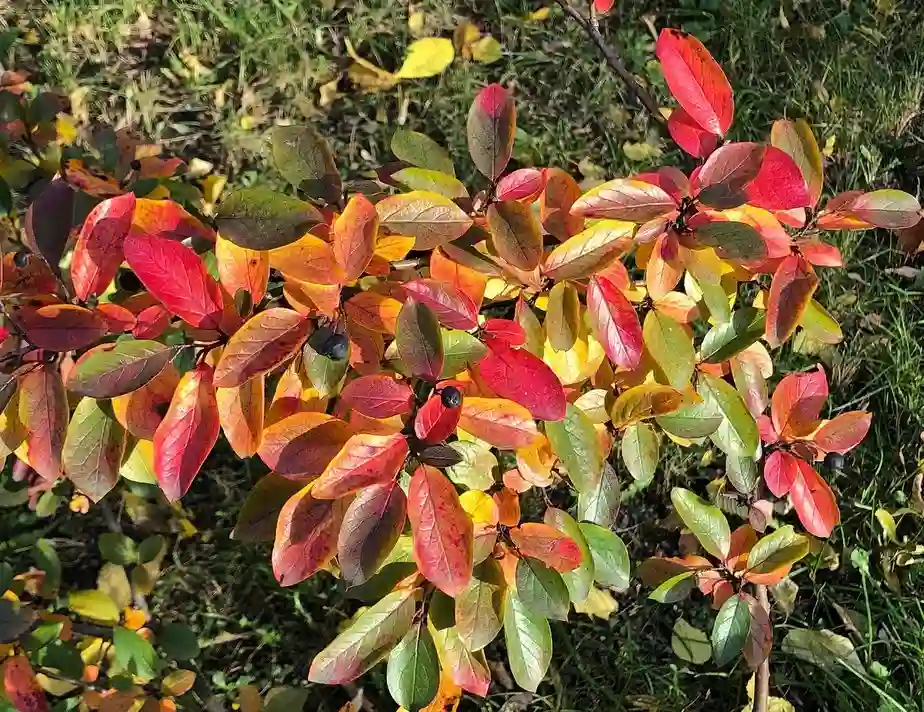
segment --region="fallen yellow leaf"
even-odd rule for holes
[[[455,52],[451,40],[443,38],[424,38],[413,42],[409,45],[406,57],[401,67],[395,75],[398,79],[414,79],[434,76],[442,72],[454,60]]]

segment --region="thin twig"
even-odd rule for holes
[[[566,0],[555,0],[558,4],[582,29],[593,41],[604,56],[609,65],[623,81],[631,95],[636,98],[655,120],[660,123],[665,123],[664,117],[661,113],[656,102],[649,92],[642,86],[628,69],[616,50],[611,46],[596,27]]]
[[[767,712],[769,702],[770,662],[769,653],[757,669],[755,678],[754,697],[752,708],[752,712]],[[762,606],[769,615],[770,609],[767,589],[767,585],[756,585],[755,590],[756,598],[760,606]]]

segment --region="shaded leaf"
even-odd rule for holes
[[[593,523],[585,522],[580,524],[580,528],[592,555],[594,566],[593,578],[598,583],[621,590],[628,589],[631,578],[631,566],[628,551],[622,540],[610,530]]]
[[[764,314],[753,307],[744,307],[733,312],[730,321],[717,325],[710,330],[703,339],[700,350],[703,359],[708,363],[721,363],[733,357],[761,338],[764,334],[765,322]]]
[[[414,623],[399,643],[394,647],[389,655],[386,674],[388,688],[392,697],[397,703],[410,712],[416,712],[425,708],[436,695],[439,687],[440,666],[435,645],[425,621],[421,620]]]
[[[615,522],[620,500],[620,487],[618,478],[614,468],[606,461],[597,486],[588,492],[579,492],[577,506],[577,518],[583,521],[590,522],[606,528],[612,527]]]
[[[677,513],[684,524],[696,537],[705,550],[717,558],[723,559],[728,555],[731,539],[731,535],[728,523],[724,515],[719,508],[706,502],[690,491],[682,488],[674,487],[671,492],[671,499]]]
[[[370,579],[378,570],[395,545],[404,527],[407,511],[407,497],[396,480],[368,487],[359,491],[345,512],[339,534],[337,547],[342,577],[352,585],[362,584]]]
[[[750,597],[745,594],[735,594],[727,599],[720,609],[716,617],[711,636],[714,661],[719,665],[725,665],[735,659],[742,650],[749,636],[752,622],[748,601]]]
[[[313,496],[310,485],[299,491],[286,502],[279,513],[272,555],[273,574],[281,586],[290,586],[309,578],[332,559],[337,551],[337,537],[346,508],[346,503],[342,500],[333,501],[318,499]]]
[[[712,653],[711,645],[708,635],[701,630],[692,626],[682,618],[678,618],[672,629],[671,646],[676,656],[686,662],[701,665],[711,659]]]
[[[452,160],[444,148],[430,137],[418,132],[404,129],[399,129],[392,137],[390,146],[393,154],[401,160],[418,167],[443,173],[451,176],[455,175]]]
[[[340,178],[333,155],[325,139],[311,126],[276,126],[271,133],[273,162],[285,180],[295,187],[305,190],[308,194],[323,198],[329,202],[336,202],[339,198],[342,187]]]
[[[176,350],[158,342],[146,340],[126,340],[117,342],[110,348],[96,351],[79,360],[73,369],[69,372],[66,386],[69,391],[93,398],[111,398],[133,392],[145,385],[158,375],[176,354]]]
[[[486,215],[492,238],[492,243],[499,256],[518,269],[531,270],[538,266],[543,256],[543,244],[539,225],[529,205],[514,201],[493,202],[489,207]]]
[[[698,385],[698,393],[711,407],[722,414],[723,419],[717,430],[709,436],[727,455],[755,457],[758,450],[760,441],[757,425],[741,396],[731,385],[724,380],[702,372]]]
[[[110,405],[90,398],[83,398],[76,407],[71,418],[64,443],[62,456],[64,472],[78,489],[97,502],[114,487],[118,479],[125,446],[126,434],[121,425],[115,420]]]
[[[29,465],[46,480],[53,481],[63,475],[62,454],[69,417],[67,395],[59,372],[55,364],[43,364],[32,369],[20,379],[18,405],[19,420],[25,430]]]
[[[412,375],[434,382],[439,378],[442,371],[444,358],[439,323],[434,313],[425,305],[409,298],[405,302],[398,317],[395,339],[399,356]]]
[[[646,314],[643,325],[643,341],[650,355],[656,364],[667,384],[681,390],[688,385],[694,369],[695,356],[691,334],[686,327],[656,310],[651,310]]]
[[[654,477],[660,457],[659,441],[656,431],[646,423],[636,423],[627,427],[620,442],[620,450],[623,461],[632,477],[640,482],[649,482]]]
[[[477,169],[491,181],[495,181],[503,174],[512,152],[516,126],[516,110],[511,95],[499,84],[491,84],[480,91],[476,97],[469,112],[467,122],[467,136],[469,151]]]
[[[219,205],[216,220],[221,235],[240,247],[255,250],[269,250],[290,244],[305,235],[309,229],[324,221],[321,213],[309,203],[268,189],[251,187],[237,190],[229,194]]]
[[[270,541],[274,539],[278,515],[284,504],[303,487],[300,483],[271,472],[261,478],[248,494],[238,513],[237,521],[231,533],[231,539],[245,542]]]
[[[565,416],[562,420],[546,423],[545,430],[553,452],[557,455],[564,465],[572,482],[579,493],[593,491],[599,482],[603,469],[604,458],[593,424],[581,410],[568,403]]]
[[[774,274],[767,303],[766,324],[766,340],[771,347],[778,347],[790,337],[801,320],[820,281],[809,263],[801,255],[793,254],[783,260]]]
[[[108,326],[105,319],[97,312],[80,306],[68,304],[52,304],[33,309],[25,309],[20,312],[20,325],[26,334],[26,338],[30,343],[39,348],[62,352],[82,349],[94,344],[108,333]]]
[[[511,671],[516,682],[525,689],[535,692],[547,672],[551,660],[552,648],[551,630],[547,619],[535,613],[521,600],[513,589],[507,591],[504,602],[504,630],[507,653]]]

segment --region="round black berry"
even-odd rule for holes
[[[30,254],[28,250],[22,249],[15,253],[13,260],[15,266],[21,269],[26,267],[28,263]]]
[[[123,270],[119,272],[117,281],[119,288],[128,293],[134,293],[138,291],[142,288],[142,284],[140,280],[133,272],[127,270]]]
[[[47,364],[50,364],[56,361],[57,355],[54,351],[44,350],[42,353],[42,361]]]
[[[130,168],[137,171],[141,169],[141,164],[140,160],[136,159],[132,160],[130,164]]]
[[[340,361],[348,357],[348,340],[345,334],[335,333],[329,337],[324,346],[324,350],[322,353],[332,360],[336,361]]]
[[[447,386],[440,391],[442,405],[448,408],[458,408],[462,402],[462,393],[456,386]]]
[[[825,466],[831,470],[835,471],[839,471],[843,469],[845,465],[845,457],[839,453],[831,452],[826,455],[824,461]]]

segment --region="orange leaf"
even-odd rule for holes
[[[116,397],[111,401],[116,419],[133,437],[149,440],[153,439],[156,430],[161,422],[180,380],[179,374],[172,363],[168,363],[160,373],[139,389],[128,394]]]
[[[461,410],[460,427],[495,447],[503,449],[515,449],[530,446],[538,437],[539,433],[529,411],[525,407],[506,399],[470,397],[464,400]]]
[[[387,482],[395,477],[401,469],[409,453],[408,442],[402,433],[391,435],[356,434],[352,436],[330,462],[320,477],[314,483],[311,494],[318,499],[336,499],[366,487]]]
[[[793,506],[797,513],[802,524],[809,533],[818,537],[828,537],[841,518],[834,493],[828,485],[808,463],[798,458],[799,471],[792,483],[790,494]]]
[[[281,475],[294,478],[319,476],[353,433],[347,423],[324,413],[300,412],[281,419],[264,430],[263,439],[258,454],[268,467]]]
[[[355,295],[346,301],[344,305],[344,311],[349,319],[359,325],[370,330],[381,333],[394,334],[396,330],[398,316],[402,307],[402,302],[390,296],[373,291],[365,291]]]
[[[774,391],[771,402],[771,415],[774,428],[778,434],[784,437],[799,437],[806,436],[814,431],[818,425],[821,410],[828,396],[828,384],[824,370],[820,366],[813,372],[789,374],[781,380]]]
[[[156,200],[145,198],[139,198],[136,202],[132,220],[131,236],[140,235],[158,235],[176,240],[182,240],[186,238],[201,238],[209,242],[215,242],[215,233],[208,227],[178,204],[169,200]]]
[[[833,419],[825,422],[812,437],[813,443],[825,452],[835,452],[843,454],[857,446],[865,437],[871,425],[872,414],[860,411],[852,411],[840,414]]]
[[[244,290],[251,295],[252,304],[259,304],[266,292],[270,267],[268,252],[252,250],[241,247],[219,235],[216,240],[215,253],[220,281],[226,292],[234,299],[239,290]]]
[[[564,241],[583,230],[584,220],[582,216],[570,214],[571,208],[574,203],[581,195],[581,188],[570,174],[558,168],[548,168],[543,169],[545,185],[540,198],[540,219],[544,229],[560,241]]]
[[[812,267],[802,255],[793,254],[783,260],[773,276],[767,306],[766,329],[766,340],[771,347],[781,346],[792,335],[809,305],[819,282]]]
[[[343,282],[353,282],[363,274],[371,259],[375,250],[379,219],[375,206],[364,195],[356,194],[350,199],[343,212],[334,222],[332,230],[332,240],[335,259],[343,271]]]
[[[437,248],[431,255],[429,267],[431,279],[453,286],[469,298],[475,306],[476,311],[480,308],[488,280],[488,276],[468,266],[449,258],[442,248]]]
[[[420,466],[411,478],[408,498],[410,519],[414,543],[414,557],[423,576],[448,596],[456,596],[467,586],[471,578],[473,565],[473,524],[461,505],[455,487],[440,471],[428,466]]]
[[[646,266],[645,281],[649,294],[656,301],[663,298],[677,286],[683,273],[684,267],[681,255],[681,248],[676,233],[668,231],[656,239]]]
[[[169,501],[179,500],[186,493],[218,439],[220,427],[215,391],[213,384],[213,369],[204,362],[182,377],[172,398],[167,412],[154,435],[154,470],[160,486]]]
[[[547,524],[541,523],[526,523],[510,530],[510,536],[522,555],[539,559],[554,569],[560,572],[570,571],[580,566],[582,559],[582,553],[573,539],[557,529]]]
[[[68,401],[61,375],[55,364],[42,364],[35,367],[19,380],[19,419],[25,429],[29,465],[45,479],[52,481],[62,476],[62,453],[69,417]]]
[[[6,696],[18,712],[48,712],[49,706],[45,693],[37,682],[34,672],[27,658],[23,655],[17,655],[6,660],[2,666],[2,674]]]
[[[216,399],[220,424],[227,440],[238,457],[246,458],[255,454],[260,446],[264,421],[264,376],[258,376],[236,387],[216,389]]]
[[[294,310],[282,308],[271,308],[256,315],[244,324],[230,339],[215,370],[215,384],[219,387],[226,388],[240,385],[252,378],[270,371],[294,356],[307,337],[310,326],[309,320]]]
[[[337,262],[331,245],[313,234],[307,234],[295,242],[269,251],[270,266],[289,276],[301,281],[323,284],[338,284],[344,280],[344,271]]]

